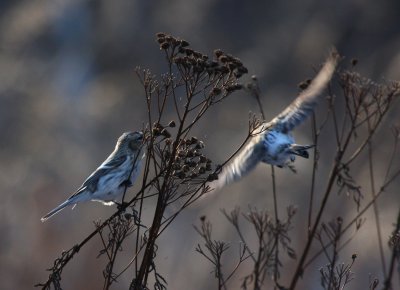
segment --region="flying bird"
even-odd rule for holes
[[[291,132],[294,128],[304,121],[313,111],[319,97],[331,79],[340,57],[335,49],[330,55],[317,75],[305,90],[285,109],[277,116],[269,122],[263,122],[253,133],[253,135],[246,145],[231,162],[224,166],[218,176],[218,180],[214,181],[211,187],[219,188],[234,181],[238,180],[254,169],[259,162],[261,162],[282,167],[295,160],[295,156],[299,156],[305,158],[309,157],[307,150],[313,147],[313,145],[302,145],[296,144]]]
[[[84,182],[77,191],[73,194],[65,201],[41,218],[42,223],[69,205],[75,205],[80,202],[92,200],[102,202],[103,204],[110,205],[116,202],[116,199],[124,193],[126,187],[132,186],[139,173],[141,162],[143,155],[143,133],[139,131],[135,132],[128,132],[124,133],[119,137],[114,150],[109,156]]]

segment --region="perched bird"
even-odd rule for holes
[[[140,170],[141,160],[143,156],[143,132],[128,132],[121,135],[118,140],[114,150],[109,156],[84,182],[79,189],[64,202],[40,219],[43,222],[69,205],[74,205],[80,202],[92,200],[101,202],[107,205],[113,204],[118,197],[124,193],[126,187],[132,186]]]
[[[293,137],[290,132],[311,114],[317,102],[318,97],[323,91],[332,77],[339,59],[339,54],[334,50],[328,58],[322,68],[317,75],[305,90],[282,112],[271,121],[262,123],[255,131],[253,135],[247,144],[230,163],[223,167],[212,187],[218,188],[237,180],[244,176],[254,169],[259,162],[262,162],[282,167],[288,164],[289,160],[293,162],[296,156],[307,158],[309,157],[307,150],[313,147],[313,145],[300,145],[296,144]]]

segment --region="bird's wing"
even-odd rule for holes
[[[259,161],[261,160],[265,150],[259,137],[255,136],[248,143],[232,161],[222,168],[221,172],[218,176],[218,180],[214,181],[210,186],[212,188],[220,188],[232,182],[237,180],[246,175],[255,168]]]
[[[284,132],[288,132],[305,120],[312,112],[317,102],[318,97],[323,91],[331,79],[332,77],[340,57],[337,51],[333,50],[323,66],[317,75],[306,89],[281,113],[269,123],[278,129]]]
[[[116,168],[117,168],[123,164],[126,160],[127,159],[127,155],[119,155],[121,156],[110,155],[110,157],[104,162],[86,179],[82,185],[69,199],[77,195],[83,191],[88,190],[93,193],[97,190],[98,182],[100,178],[109,173]]]

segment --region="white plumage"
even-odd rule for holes
[[[79,189],[64,202],[41,218],[41,222],[46,220],[66,207],[80,202],[92,200],[93,201],[99,201],[106,205],[110,205],[114,203],[118,197],[124,193],[126,186],[131,186],[139,175],[142,156],[143,140],[143,132],[128,132],[119,137],[115,149],[109,156],[84,182]]]
[[[311,114],[317,102],[318,97],[323,91],[332,77],[338,62],[339,56],[337,52],[333,51],[326,61],[322,68],[307,88],[281,113],[271,121],[262,123],[255,131],[255,134],[233,160],[224,167],[219,175],[217,180],[210,186],[218,188],[237,180],[244,176],[254,169],[259,162],[263,162],[281,167],[284,167],[289,161],[294,161],[295,156],[309,157],[307,150],[314,145],[301,145],[295,144],[291,131]]]

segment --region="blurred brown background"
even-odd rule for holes
[[[143,92],[133,70],[138,64],[160,74],[165,69],[164,60],[155,41],[155,32],[164,31],[188,40],[195,49],[210,54],[216,48],[220,48],[240,58],[252,74],[258,75],[263,95],[264,108],[269,118],[278,113],[296,96],[298,82],[313,76],[313,69],[319,65],[333,45],[348,59],[355,57],[359,59],[358,71],[378,81],[385,79],[400,79],[400,1],[346,1],[221,1],[215,0],[175,1],[68,1],[28,0],[30,1],[0,1],[0,190],[2,198],[0,205],[0,289],[27,289],[48,277],[45,271],[62,252],[84,238],[94,228],[92,220],[108,217],[115,209],[95,203],[82,204],[72,211],[68,208],[44,224],[40,222],[40,217],[68,197],[113,149],[116,139],[123,131],[139,129],[146,120]],[[238,239],[220,212],[220,208],[232,209],[236,204],[246,211],[249,204],[273,212],[269,167],[259,166],[256,171],[240,182],[230,186],[182,214],[159,241],[158,271],[167,278],[169,289],[217,289],[210,264],[193,250],[200,241],[192,227],[204,213],[213,222],[216,237],[231,242],[232,256],[237,254]],[[223,161],[246,137],[249,111],[258,112],[256,102],[242,92],[234,94],[224,105],[215,107],[195,131],[207,145],[207,152],[217,163]],[[298,160],[296,167],[300,173],[294,174],[287,170],[276,170],[281,214],[290,203],[300,206],[296,226],[292,233],[295,250],[300,251],[305,238],[304,223],[307,213],[308,192],[312,161]],[[364,228],[344,250],[340,261],[349,262],[352,253],[357,252],[359,257],[354,268],[355,278],[350,289],[368,289],[369,274],[383,281],[373,217],[370,209]],[[75,258],[65,270],[62,282],[66,289],[98,289],[102,287],[102,271],[105,261],[96,257],[101,247],[97,238]],[[386,254],[390,254],[386,242],[399,208],[399,183],[397,180],[379,200]],[[399,106],[388,117],[374,143],[379,185],[390,151],[390,126],[398,122]],[[348,222],[354,215],[354,204],[349,197],[333,195],[324,222],[341,214]],[[327,262],[320,258],[308,270],[298,289],[320,289],[318,269]],[[330,136],[326,135],[322,144],[318,186],[323,187],[331,155]],[[366,159],[355,174],[366,195],[363,205],[370,197]],[[310,123],[306,122],[295,134],[299,143],[311,143]],[[115,285],[115,289],[126,289],[130,282],[130,272]],[[290,265],[282,274],[282,283],[291,278]],[[245,266],[231,285],[237,285],[247,270]],[[146,211],[151,218],[153,208],[149,202]],[[230,269],[233,265],[227,259],[226,266]],[[322,193],[317,191],[317,204]]]

